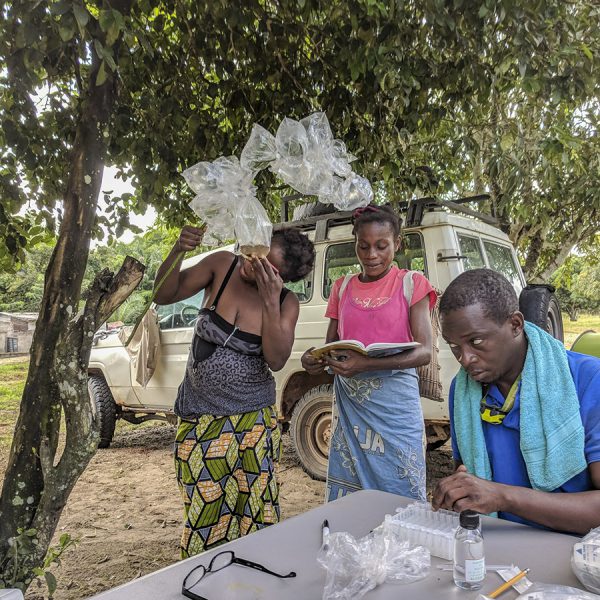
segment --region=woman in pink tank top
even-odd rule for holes
[[[327,482],[327,500],[334,500],[357,489],[377,489],[425,500],[425,484],[424,427],[416,367],[427,364],[431,358],[432,333],[430,311],[435,304],[436,294],[427,279],[419,273],[398,269],[392,261],[400,246],[400,221],[390,207],[370,205],[354,212],[354,231],[357,255],[363,272],[350,278],[340,278],[333,286],[326,313],[330,319],[326,342],[349,339],[360,341],[365,345],[380,342],[420,342],[416,348],[387,356],[366,356],[348,349],[318,361],[307,351],[302,358],[303,367],[311,374],[317,374],[328,368],[335,376],[334,430],[330,446]],[[405,285],[405,277],[412,277],[411,285]]]

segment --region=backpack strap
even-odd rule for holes
[[[414,282],[413,275],[418,271],[407,271],[404,276],[403,281],[403,290],[404,296],[408,304],[409,309],[410,311],[411,303],[414,291]]]
[[[352,273],[347,273],[349,274],[346,274],[342,283],[340,286],[338,297],[338,302],[341,302],[342,297],[350,281],[356,274]]]

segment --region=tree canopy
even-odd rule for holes
[[[0,193],[5,207],[0,219],[4,255],[12,255],[27,242],[29,224],[56,229],[68,176],[76,123],[90,87],[108,82],[116,90],[116,102],[101,132],[108,162],[133,181],[135,194],[116,197],[108,191],[108,213],[97,218],[119,233],[128,225],[131,212],[142,213],[152,204],[175,223],[185,219],[188,196],[179,173],[196,161],[239,152],[254,121],[272,129],[284,116],[301,117],[316,109],[326,110],[335,132],[359,157],[359,170],[374,181],[381,181],[387,197],[491,191],[493,209],[522,251],[527,274],[546,272],[552,261],[565,259],[560,250],[587,239],[598,227],[598,81],[593,67],[600,48],[596,26],[600,9],[592,3],[539,0],[525,4],[509,0],[466,3],[462,0],[403,2],[250,2],[240,6],[223,3],[160,2],[148,0],[120,5],[61,0],[51,3],[23,2],[5,9],[7,20],[0,44],[9,69],[1,77],[4,154]],[[269,180],[261,189],[266,203],[274,201]],[[30,209],[28,219],[15,216],[24,206]]]
[[[14,269],[26,250],[50,234],[57,237],[45,271],[44,290],[29,372],[0,501],[0,579],[26,586],[42,560],[71,488],[93,454],[97,437],[87,393],[87,366],[93,331],[121,305],[142,278],[143,266],[130,259],[116,276],[105,269],[83,289],[91,239],[105,226],[116,235],[129,226],[130,216],[153,206],[174,226],[190,218],[181,171],[198,161],[240,152],[254,121],[271,130],[286,116],[300,118],[315,110],[325,110],[335,132],[359,158],[356,171],[372,180],[381,196],[392,200],[416,195],[489,191],[491,208],[522,251],[528,275],[544,274],[551,264],[560,264],[565,249],[588,241],[599,225],[597,104],[598,6],[584,1],[449,0],[249,1],[238,3],[179,0],[22,0],[2,2],[0,13],[0,119],[0,263]],[[120,176],[131,179],[135,193],[118,196],[106,189],[107,212],[97,212],[105,164],[115,165]],[[267,172],[258,178],[263,201],[271,208],[283,191]],[[25,533],[35,538],[26,557],[14,556],[8,541]],[[60,414],[66,414],[66,446],[57,457]]]

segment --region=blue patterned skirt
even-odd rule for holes
[[[425,480],[424,426],[416,369],[381,371],[362,373],[350,378],[335,377],[335,399],[333,415],[333,435],[330,446],[326,494],[328,501],[333,501],[349,493],[362,489],[377,489],[421,500],[426,499]]]

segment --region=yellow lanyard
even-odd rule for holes
[[[481,401],[480,410],[481,418],[482,420],[491,424],[501,424],[514,405],[521,378],[521,374],[512,385],[501,408],[486,405],[487,391]]]

